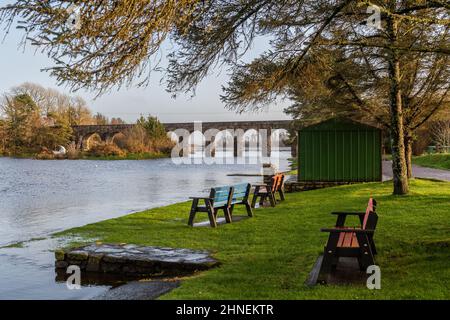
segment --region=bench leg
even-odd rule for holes
[[[284,201],[285,199],[284,191],[285,190],[281,189],[280,188],[279,193],[281,201]]]
[[[253,196],[251,207],[254,208],[255,208],[258,196],[255,192],[255,194]]]
[[[264,194],[265,195],[261,195],[260,198],[259,204],[261,208],[264,204],[264,200],[265,202],[266,195]]]
[[[207,209],[208,207],[208,215],[211,227],[216,228],[217,226],[216,218],[216,214],[215,210],[209,200],[208,202],[207,200],[206,205]]]
[[[269,200],[272,207],[275,207],[276,205],[275,194],[271,192],[268,195]]]
[[[373,239],[373,236],[370,236],[369,239],[370,244],[373,256],[374,255],[378,254],[377,253],[376,247]]]
[[[243,204],[245,204],[248,216],[251,217],[253,217],[253,214],[252,209],[248,201],[248,200]]]
[[[231,212],[232,209],[228,207],[226,207],[222,210],[224,211],[225,219],[227,223],[232,223],[232,219]]]
[[[333,266],[333,262],[335,261],[336,257],[336,251],[337,245],[339,238],[339,233],[331,233],[328,240],[326,247],[324,249],[324,253],[321,268],[319,274],[318,282],[322,283],[322,284],[326,283],[328,275],[331,273]]]
[[[375,264],[375,262],[373,254],[368,236],[366,235],[360,234],[362,235],[357,235],[358,241],[360,245],[361,250],[360,257],[358,258],[360,266],[361,271],[366,271],[369,266]]]
[[[189,226],[193,226],[194,221],[197,210],[199,200],[198,199],[194,199],[192,204],[190,213],[188,223]]]

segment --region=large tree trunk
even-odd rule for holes
[[[394,48],[390,48],[388,51],[388,64],[390,84],[390,106],[391,126],[390,130],[392,150],[392,162],[394,189],[394,195],[403,195],[407,194],[409,190],[406,161],[405,156],[404,131],[403,122],[402,105],[402,101],[400,83],[400,64],[398,54]],[[397,43],[397,39],[398,25],[395,17],[389,16],[387,19],[387,30],[392,46],[395,47]]]
[[[412,133],[408,132],[407,132],[405,136],[405,141],[404,139],[405,147],[405,156],[407,171],[407,175],[408,179],[412,178],[412,157],[413,149],[412,151],[413,145],[413,138]]]

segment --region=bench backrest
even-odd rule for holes
[[[284,174],[279,174],[279,176],[278,174],[279,178],[276,190],[277,191],[281,190],[283,188],[285,176]]]
[[[376,212],[376,200],[372,198],[370,198],[367,205],[366,212],[363,219],[362,225],[362,229],[370,229],[375,230],[378,218]]]
[[[216,187],[211,189],[210,196],[213,200],[213,207],[218,207],[223,206],[230,203],[232,194],[232,187],[230,186],[226,186],[222,187]]]
[[[271,179],[269,186],[269,187],[273,193],[277,192],[278,191],[283,187],[284,181],[284,175],[282,174],[279,174],[272,176]]]
[[[240,202],[245,201],[248,199],[250,192],[251,188],[251,184],[249,183],[243,183],[241,184],[233,185],[233,192],[232,203],[236,203]]]
[[[269,188],[273,193],[276,192],[279,179],[279,175],[275,175],[271,177],[270,182],[268,186]]]

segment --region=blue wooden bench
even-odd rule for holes
[[[241,184],[233,185],[232,188],[233,188],[233,192],[230,211],[232,215],[235,204],[236,205],[245,205],[247,212],[247,213],[249,217],[253,217],[253,214],[251,206],[249,202],[249,198],[251,189],[251,184],[249,183],[243,183]]]
[[[227,223],[231,223],[231,206],[233,194],[233,187],[229,186],[225,186],[223,187],[217,187],[211,189],[209,197],[190,197],[193,201],[192,204],[188,224],[189,226],[193,226],[195,216],[197,212],[204,212],[208,213],[208,215],[211,227],[217,227],[217,217],[219,210],[223,210],[225,217]],[[199,205],[201,199],[204,201],[204,205]]]

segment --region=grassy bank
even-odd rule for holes
[[[129,153],[124,156],[117,156],[113,155],[107,156],[93,156],[85,153],[81,153],[78,157],[69,159],[65,156],[50,156],[47,158],[43,158],[39,159],[36,154],[28,154],[8,155],[4,155],[0,154],[0,157],[7,157],[19,159],[32,159],[45,161],[46,160],[102,160],[106,161],[123,160],[148,160],[155,159],[168,158],[170,155],[162,153]]]
[[[413,163],[421,166],[440,169],[450,170],[450,154],[446,153],[448,154],[429,154],[416,157],[413,158]]]
[[[169,155],[161,153],[129,153],[124,156],[94,156],[84,155],[80,157],[80,159],[89,160],[145,160],[156,159],[165,158],[169,157]]]
[[[399,197],[392,196],[392,182],[345,186],[287,195],[287,200],[275,208],[256,209],[254,218],[216,228],[189,228],[186,224],[190,203],[183,203],[155,209],[74,229],[61,233],[91,238],[98,238],[105,242],[126,243],[200,249],[208,249],[222,262],[222,266],[186,279],[179,288],[162,297],[164,299],[450,299],[450,183],[421,180],[412,180],[411,185],[412,192],[409,196]],[[382,290],[371,291],[362,286],[318,286],[309,289],[303,284],[327,238],[326,234],[320,233],[320,228],[334,225],[335,217],[328,213],[334,210],[359,210],[364,209],[369,196],[374,196],[379,202],[379,224],[375,237],[379,253],[377,260],[382,272]],[[243,208],[236,208],[236,214],[244,214]]]

